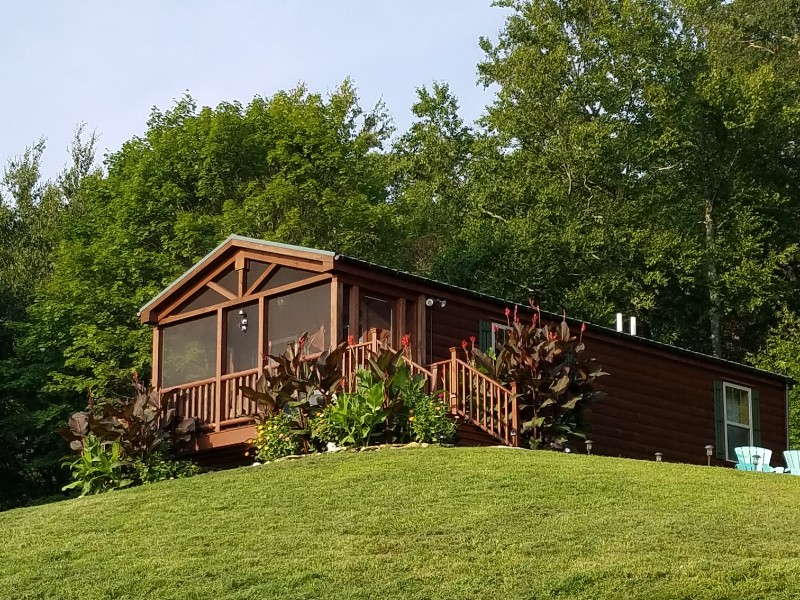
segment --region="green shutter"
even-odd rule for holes
[[[723,385],[721,381],[714,381],[713,385],[714,393],[715,427],[715,453],[717,458],[721,460],[726,460],[724,411],[725,411],[723,392]]]
[[[492,345],[492,323],[485,321],[480,321],[479,326],[479,347],[481,351],[486,352]]]
[[[758,390],[754,389],[751,392],[751,398],[752,404],[751,408],[752,412],[753,441],[753,445],[760,448],[762,443],[761,438],[760,405],[760,399]]]

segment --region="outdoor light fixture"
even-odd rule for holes
[[[586,439],[585,442],[587,454],[591,454],[593,443],[593,441],[589,439]]]
[[[709,466],[711,465],[711,459],[713,452],[713,445],[709,445],[711,444],[705,446],[708,467]]]
[[[431,298],[430,297],[426,299],[425,303],[427,307],[432,307],[437,303],[439,304],[440,308],[444,308],[446,306],[447,302],[447,301],[443,299]]]
[[[247,330],[248,322],[247,315],[243,308],[238,311],[240,319],[239,327],[242,332],[246,332]]]
[[[761,456],[756,454],[752,457],[754,462],[755,468],[756,471],[760,471],[759,467],[760,461],[762,457]]]
[[[656,452],[655,455],[656,462],[662,462],[662,459],[663,453],[659,452]]]

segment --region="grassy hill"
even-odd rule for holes
[[[430,448],[330,455],[206,475],[0,514],[0,598],[167,598],[184,599],[305,598],[339,599],[484,598],[800,598],[800,478],[669,464],[504,449]]]

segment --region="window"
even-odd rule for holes
[[[742,446],[753,446],[753,413],[752,392],[750,388],[724,382],[723,388],[726,460],[736,461],[734,448]]]
[[[508,340],[508,332],[512,328],[505,324],[496,323],[492,323],[491,340],[491,347],[494,348],[501,344],[505,344]]]

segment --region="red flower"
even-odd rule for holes
[[[466,351],[468,347],[468,344],[466,340],[462,340],[462,341],[461,345],[462,349]]]
[[[348,345],[352,346],[355,345],[355,340],[354,336],[350,335],[347,340]]]
[[[476,336],[473,335],[472,337],[471,335],[469,339],[471,343],[474,347],[476,340]]]
[[[534,313],[532,318],[532,322],[535,327],[538,321],[538,315],[535,313]]]
[[[401,341],[401,347],[406,348],[410,347],[410,335],[411,334],[407,333],[402,336]]]
[[[138,372],[133,370],[132,377],[134,381],[138,381]]]
[[[580,330],[582,334],[584,331],[585,333],[586,328],[586,324],[582,322]]]
[[[493,323],[492,326],[492,330],[495,334],[496,333],[499,331],[499,326],[497,323]]]

